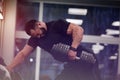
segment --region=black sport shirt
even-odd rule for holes
[[[36,48],[38,46],[45,50],[46,51],[50,52],[51,49],[54,44],[58,43],[62,43],[66,44],[71,45],[72,41],[72,36],[67,34],[67,30],[70,23],[64,20],[60,19],[56,21],[47,22],[46,24],[47,26],[47,32],[45,36],[40,38],[31,37],[28,41],[28,45],[29,45],[34,48]]]

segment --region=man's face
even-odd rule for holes
[[[32,29],[30,30],[32,38],[33,37],[38,37],[39,38],[44,36],[46,34],[44,34],[46,31],[45,26],[40,22],[36,22],[35,27],[35,29]]]

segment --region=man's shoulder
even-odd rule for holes
[[[27,44],[32,47],[35,48],[36,47],[38,43],[38,39],[34,37],[30,37],[28,40]]]
[[[31,37],[27,40],[30,41],[35,41],[39,39],[35,37]]]

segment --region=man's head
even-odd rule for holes
[[[25,25],[25,30],[27,34],[33,37],[39,37],[39,38],[45,35],[45,34],[47,30],[46,24],[43,22],[42,22],[35,20],[32,20],[28,21]]]

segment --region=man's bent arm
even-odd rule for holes
[[[12,64],[10,64],[7,66],[6,67],[9,71],[13,71],[11,70],[18,65],[22,62],[23,62],[25,58],[33,49],[32,47],[26,44],[24,48],[17,54],[11,63]]]
[[[77,48],[81,41],[83,37],[83,32],[84,32],[83,28],[75,24],[71,23],[68,28],[67,30],[67,34],[71,34],[72,36],[73,41],[72,42],[71,46],[75,48]]]

